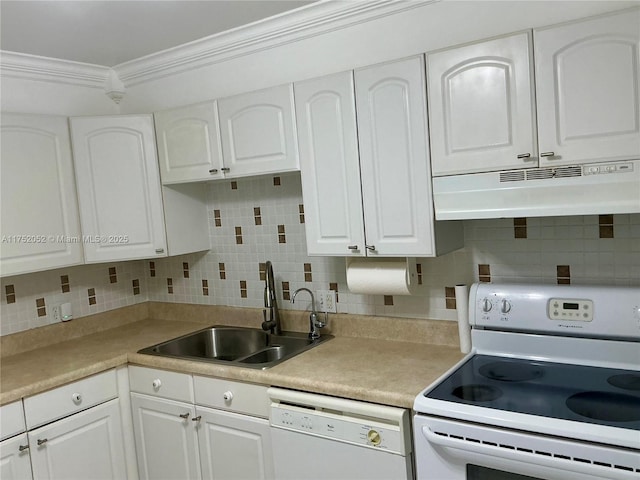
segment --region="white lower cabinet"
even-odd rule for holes
[[[93,479],[127,479],[119,405],[117,398],[97,406],[39,428],[28,433],[34,479],[84,480]]]
[[[133,416],[133,424],[140,479],[204,479],[227,480],[240,479],[253,480],[274,478],[273,456],[268,418],[269,402],[266,392],[267,387],[209,378],[134,366],[130,368],[130,382]]]
[[[138,462],[139,475],[141,479],[174,479],[189,480],[201,478],[198,450],[198,434],[196,429],[197,423],[194,405],[182,402],[132,393],[131,397],[134,420],[134,432]]]
[[[26,480],[32,478],[31,464],[30,457],[28,440],[26,432],[19,435],[0,442],[0,478],[3,480]]]

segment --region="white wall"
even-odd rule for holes
[[[184,105],[364,66],[445,47],[521,30],[555,24],[640,4],[640,2],[590,1],[445,1],[420,6],[403,12],[326,33],[292,43],[286,43],[249,54],[219,61],[213,56],[210,65],[128,87],[126,96],[122,103],[123,114],[149,112]]]

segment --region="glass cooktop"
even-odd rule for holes
[[[508,358],[476,354],[425,396],[429,398],[526,414],[640,430],[640,372],[625,370]]]

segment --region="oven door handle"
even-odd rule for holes
[[[445,448],[450,454],[459,458],[466,462],[470,462],[470,457],[462,452],[469,452],[481,455],[485,458],[500,458],[523,467],[523,463],[531,465],[533,469],[527,469],[527,472],[536,472],[536,468],[543,467],[553,469],[555,478],[559,480],[575,480],[577,474],[591,475],[587,478],[614,480],[638,480],[637,473],[617,468],[595,465],[591,463],[584,463],[584,459],[577,460],[569,458],[558,458],[547,452],[525,451],[509,445],[490,444],[484,443],[476,439],[434,433],[429,426],[422,426],[422,433],[431,444]],[[483,462],[491,468],[490,462]]]

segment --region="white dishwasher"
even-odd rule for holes
[[[270,421],[276,480],[337,480],[372,479],[391,480],[414,479],[409,411],[404,409],[270,387],[267,392],[271,400]]]

